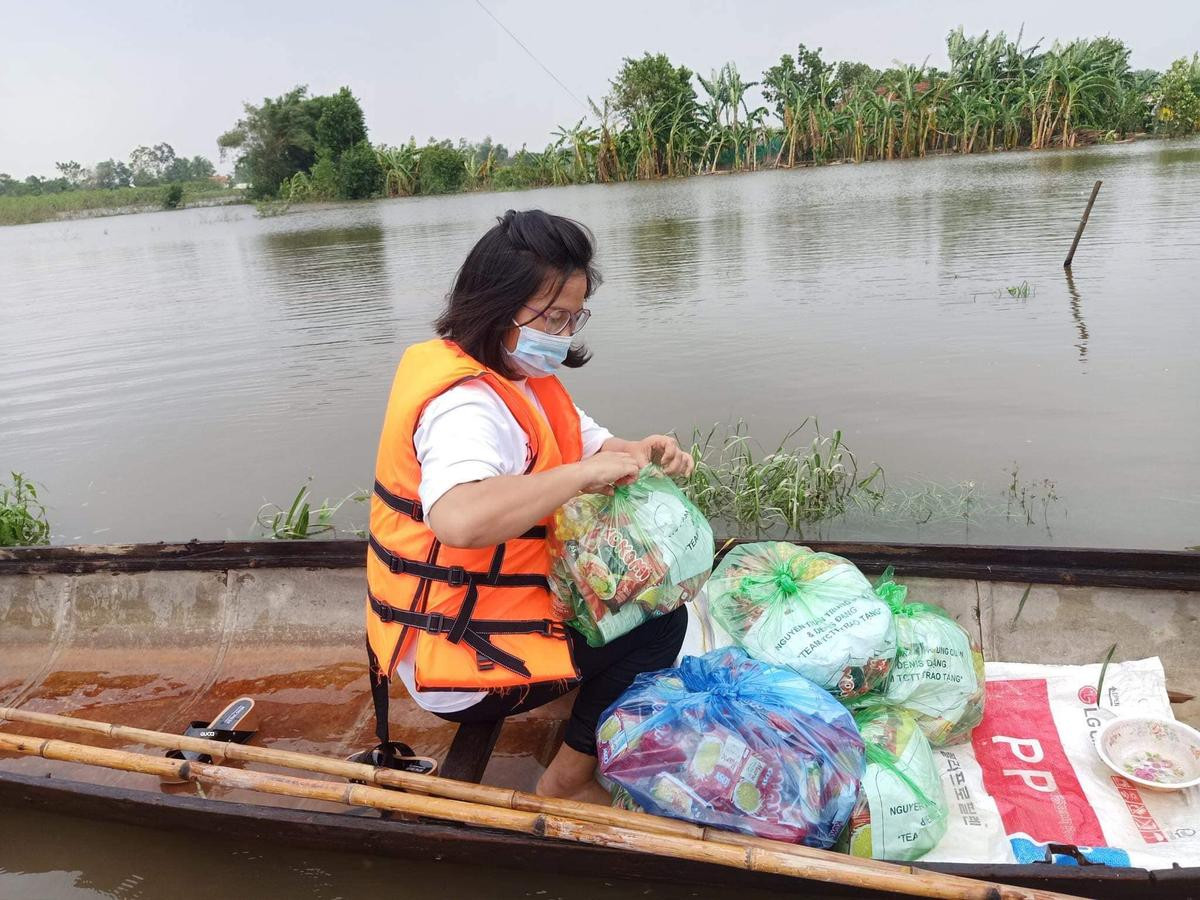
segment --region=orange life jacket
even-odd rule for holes
[[[566,390],[554,376],[528,380],[542,413],[518,386],[473,359],[451,341],[433,340],[409,347],[397,368],[381,435],[370,514],[366,626],[374,685],[393,676],[400,655],[416,642],[415,679],[418,690],[470,690],[495,689],[578,677],[563,624],[554,613],[548,583],[550,560],[545,521],[521,536],[494,547],[467,549],[443,545],[426,524],[418,495],[421,473],[412,439],[426,404],[449,389],[475,379],[493,388],[527,436],[531,459],[526,473],[536,473],[581,459],[582,443],[579,415]]]

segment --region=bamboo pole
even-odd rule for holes
[[[365,807],[459,823],[691,861],[716,864],[745,871],[762,872],[912,896],[953,900],[1069,900],[1068,895],[1001,885],[898,867],[892,873],[861,865],[858,859],[824,851],[809,859],[756,847],[741,848],[628,828],[584,822],[553,815],[497,808],[474,803],[393,791],[377,787],[321,781],[88,746],[57,740],[0,733],[0,750],[216,786]]]
[[[0,707],[0,719],[98,734],[131,743],[209,755],[215,760],[223,759],[257,763],[313,772],[416,793],[494,806],[498,808],[553,815],[598,824],[632,828],[647,832],[743,847],[758,847],[805,857],[822,853],[811,848],[710,828],[660,816],[558,798],[544,797],[521,791],[372,766],[324,756],[185,736],[65,716]],[[894,872],[901,866],[867,859],[862,863],[881,871]]]
[[[1064,262],[1064,268],[1069,270],[1072,265],[1073,258],[1101,186],[1103,181],[1097,180],[1094,185],[1089,199],[1082,216],[1076,232],[1069,252]]]

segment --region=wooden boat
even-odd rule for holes
[[[341,757],[373,745],[372,710],[365,673],[362,628],[365,544],[356,541],[157,544],[0,550],[0,704],[181,733],[191,720],[209,718],[237,696],[251,695],[257,703],[249,724],[259,745]],[[978,635],[989,659],[1094,663],[1116,642],[1119,658],[1162,657],[1176,701],[1200,693],[1200,623],[1200,554],[1157,552],[917,545],[815,544],[875,572],[891,564],[916,597],[938,603]],[[472,827],[384,818],[334,804],[210,788],[202,799],[191,784],[167,785],[151,777],[28,757],[0,756],[0,803],[165,828],[218,832],[227,836],[467,864],[500,865],[562,872],[836,895],[832,886]],[[557,746],[568,705],[562,701],[496,726],[462,730],[418,709],[397,686],[392,716],[394,736],[443,761],[443,775],[529,789]],[[1148,871],[1094,866],[927,864],[930,869],[1095,897],[1200,896],[1200,868]],[[98,738],[4,722],[4,730],[112,746]],[[1176,705],[1178,718],[1200,726],[1200,701]],[[1027,585],[1032,585],[1020,620],[1012,622]]]

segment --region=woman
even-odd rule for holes
[[[556,620],[547,583],[550,561],[544,527],[555,510],[579,493],[608,491],[633,480],[641,467],[654,460],[670,475],[688,475],[693,461],[670,436],[652,435],[636,442],[615,438],[575,406],[554,373],[586,364],[590,354],[574,341],[592,314],[585,303],[599,283],[590,233],[571,220],[536,210],[508,213],[469,251],[436,328],[441,338],[408,348],[398,367],[381,436],[372,506],[368,573],[367,632],[380,737],[387,753],[387,679],[397,673],[419,706],[453,722],[490,721],[540,706],[579,685],[563,744],[536,786],[540,794],[607,803],[607,795],[594,780],[597,718],[641,673],[671,666],[681,646],[686,623],[684,610],[650,621],[602,648],[590,648],[579,634]]]

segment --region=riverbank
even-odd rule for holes
[[[0,225],[17,225],[119,215],[162,210],[168,185],[66,191],[58,193],[9,197],[0,197]],[[212,206],[243,202],[244,195],[242,191],[205,181],[181,183],[183,194],[180,207]]]
[[[50,221],[67,221],[139,213],[163,211],[162,198],[164,187],[158,187],[64,192],[60,194],[12,198],[0,197],[0,225],[32,224]],[[813,169],[844,165],[895,162],[903,158],[859,160],[849,157],[815,162],[811,161],[762,165],[755,168],[721,169],[626,180],[635,181],[662,182],[731,175],[745,175],[782,170]],[[931,151],[921,156],[904,158],[929,160],[966,155],[987,156],[1025,152],[1062,151],[1080,151],[1099,145],[1129,144],[1151,140],[1168,140],[1161,135],[1140,132],[1121,140],[1034,149],[1026,146],[980,150],[967,154],[950,151]],[[201,184],[185,186],[183,207],[222,206],[249,202],[244,191]],[[326,201],[260,201],[258,216],[269,219],[295,210],[318,209],[329,205]],[[574,186],[573,181],[560,184],[467,185],[451,194],[508,193],[558,187]],[[361,201],[337,201],[338,205],[387,199],[394,200],[423,195],[403,195],[391,197],[377,196]],[[114,199],[124,199],[126,203],[113,203]]]

